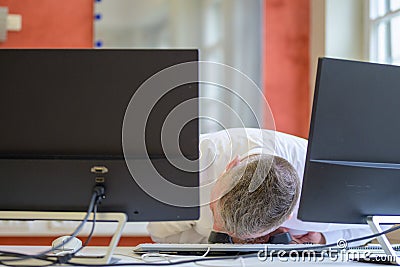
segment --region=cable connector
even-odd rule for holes
[[[96,184],[93,189],[93,192],[96,193],[97,197],[101,199],[104,199],[105,197],[105,189],[104,185],[100,184]]]

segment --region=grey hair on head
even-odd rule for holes
[[[291,215],[298,200],[300,192],[300,181],[297,173],[293,166],[286,160],[280,157],[271,155],[262,154],[253,156],[233,168],[225,174],[233,183],[232,189],[228,192],[219,200],[218,205],[220,213],[225,225],[225,229],[234,236],[240,238],[244,238],[268,231],[272,232],[280,226]],[[261,179],[261,184],[252,191],[250,187],[253,179]]]

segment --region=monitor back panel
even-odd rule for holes
[[[158,201],[144,192],[132,177],[125,162],[122,145],[122,130],[125,113],[132,97],[145,80],[164,69],[180,63],[198,60],[198,50],[102,50],[58,49],[54,50],[38,49],[24,49],[12,50],[2,49],[0,53],[0,120],[1,124],[0,139],[0,210],[65,211],[85,211],[89,203],[92,189],[96,176],[89,170],[94,166],[107,166],[109,172],[104,175],[107,196],[100,206],[99,211],[122,211],[128,213],[129,221],[196,219],[199,212],[197,207],[185,208],[172,206]],[[155,167],[163,173],[164,177],[172,182],[191,187],[198,187],[198,172],[186,172],[173,167],[165,157],[160,141],[163,122],[170,112],[181,103],[198,97],[198,83],[178,86],[154,105],[157,112],[150,114],[146,130],[139,136],[133,137],[140,141],[145,138],[147,155],[140,149],[130,148],[131,159],[139,162],[150,157]],[[184,127],[179,140],[185,156],[192,158],[198,157],[198,120],[193,120]],[[151,93],[163,95],[164,88],[153,87]],[[194,104],[191,110],[194,116],[198,115],[198,106]],[[198,71],[189,72],[195,82],[198,77]],[[198,200],[199,196],[195,194],[191,197]],[[146,179],[154,179],[150,176]]]
[[[299,218],[308,221],[347,223],[365,223],[365,216],[372,215],[399,215],[400,189],[400,106],[398,102],[400,98],[400,67],[387,65],[324,58],[319,61],[311,124],[307,157],[299,213]]]

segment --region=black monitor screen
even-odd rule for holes
[[[319,60],[306,164],[299,214],[300,219],[309,221],[347,223],[365,223],[366,216],[373,215],[400,215],[400,195],[398,191],[400,184],[400,125],[399,121],[400,107],[398,101],[400,97],[400,67],[389,65],[325,58]]]
[[[130,219],[139,221],[198,218],[198,209],[194,207],[177,207],[161,202],[144,192],[132,177],[125,163],[122,142],[124,119],[132,98],[143,83],[159,72],[180,63],[198,61],[198,50],[137,50],[49,49],[2,49],[0,55],[0,210],[85,211],[90,198],[94,177],[89,168],[95,166],[106,166],[109,170],[106,179],[107,197],[100,207],[100,211],[125,211]],[[132,158],[139,160],[151,158],[155,167],[168,181],[195,188],[198,184],[198,173],[181,170],[168,163],[161,142],[163,124],[169,114],[180,104],[192,99],[196,100],[198,95],[197,77],[198,73],[195,67],[188,72],[194,82],[190,84],[182,84],[168,90],[155,86],[147,90],[149,94],[160,94],[160,99],[155,103],[150,113],[137,107],[135,112],[143,117],[147,115],[146,125],[137,125],[138,129],[142,127],[146,129],[133,137],[139,143],[144,140],[146,146],[145,150],[136,145],[135,140],[127,150]],[[172,137],[179,140],[179,149],[186,158],[195,159],[198,155],[198,123],[196,119],[183,124],[179,136]],[[198,114],[198,106],[193,104],[190,111],[194,117]],[[130,121],[131,126],[139,122]],[[193,199],[198,199],[198,195],[194,194]],[[150,174],[146,179],[153,179]]]

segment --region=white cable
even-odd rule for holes
[[[200,255],[201,258],[206,257],[211,250],[211,247],[208,247],[206,252],[201,256]]]
[[[145,262],[152,263],[157,262],[161,262],[167,260],[171,264],[170,255],[166,254],[156,253],[146,253],[142,255],[141,254],[141,259]],[[154,258],[156,259],[151,259]]]
[[[186,260],[194,260],[204,258],[208,255],[211,250],[211,247],[208,247],[206,252],[202,255],[201,256],[181,255],[176,255],[161,253],[146,253],[142,255],[141,254],[141,259],[145,262],[152,262],[150,263],[158,262],[167,261],[170,263],[177,262],[175,261],[171,261],[175,259]]]
[[[245,262],[243,258],[244,257],[240,257],[239,259],[241,263],[241,267],[245,267]]]
[[[120,253],[113,253],[113,255],[123,256],[125,257],[132,258],[138,260],[142,260],[140,256],[134,256],[137,254],[132,255]]]
[[[245,267],[245,263],[243,258],[242,257],[238,257],[240,258],[230,260],[230,262],[231,263],[225,262],[229,260],[224,259],[224,261],[219,263],[217,263],[213,261],[211,263],[201,262],[194,262],[194,264],[199,266],[206,267],[230,267],[235,266],[232,264],[232,260],[234,262],[238,260],[240,260],[240,265],[241,267]],[[215,259],[215,261],[217,261],[219,260],[217,256]]]

